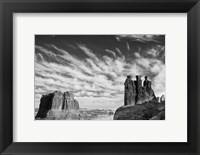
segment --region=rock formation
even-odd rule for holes
[[[160,97],[156,97],[158,103],[160,103]]]
[[[78,101],[75,100],[73,94],[69,92],[65,92],[63,93],[59,91],[55,91],[55,92],[45,95],[43,95],[40,101],[39,111],[38,112],[36,116],[36,118],[56,119],[80,119],[79,109],[79,105]]]
[[[160,98],[160,102],[163,103],[165,102],[165,96],[163,94]]]
[[[146,76],[142,87],[142,83],[141,76],[136,75],[136,80],[134,81],[133,82],[130,75],[128,75],[126,80],[124,84],[125,86],[124,104],[125,105],[130,105],[141,104],[148,101],[153,100],[151,99],[156,99],[153,89],[151,87],[151,81],[148,80],[147,76]]]
[[[157,101],[153,100],[152,101],[146,102],[145,103],[132,106],[123,106],[118,108],[115,112],[114,116],[114,120],[164,120],[165,118],[165,104],[159,103]]]
[[[124,106],[118,108],[115,112],[114,116],[114,120],[161,120],[165,119],[165,102],[158,102],[159,99],[157,99],[152,88],[151,87],[151,81],[148,80],[147,76],[146,76],[142,87],[142,83],[141,76],[136,75],[136,81],[132,81],[131,76],[127,76],[127,78],[124,84],[125,85],[124,100]]]
[[[124,84],[125,86],[125,90],[124,95],[125,93],[124,98],[124,104],[127,105],[135,105],[136,99],[136,89],[135,85],[132,80],[131,78],[132,78],[131,76],[127,76],[127,78]]]

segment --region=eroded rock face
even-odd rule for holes
[[[124,99],[124,105],[135,105],[136,101],[136,87],[134,83],[131,78],[131,76],[127,76],[127,78],[124,84],[125,85],[125,89],[124,94],[125,92]]]
[[[73,94],[69,92],[66,92],[63,94],[64,98],[64,103],[63,107],[64,105],[63,109],[68,110],[78,110],[79,108],[79,106],[78,101],[75,100]]]
[[[124,106],[118,108],[115,112],[114,116],[114,120],[161,120],[165,119],[165,103],[164,101],[160,103],[158,101],[151,86],[151,80],[150,82],[146,76],[145,79],[142,86],[142,83],[141,76],[136,76],[136,80],[132,82],[131,76],[127,76],[125,83]]]
[[[69,92],[65,92],[63,93],[59,91],[56,91],[47,95],[43,95],[40,101],[40,105],[39,110],[36,116],[36,118],[40,118],[55,119],[80,119],[79,108],[79,104],[77,100],[75,100],[73,94]]]
[[[136,79],[134,82],[131,78],[132,78],[131,76],[127,76],[127,78],[124,84],[125,86],[124,104],[125,105],[132,105],[141,104],[145,102],[150,101],[154,99],[156,99],[156,97],[152,88],[151,87],[151,81],[148,80],[146,76],[142,87],[142,83],[141,76],[138,76],[137,74]]]
[[[52,101],[52,105],[51,109],[56,109],[61,110],[62,108],[64,98],[63,97],[63,93],[59,91],[55,91],[54,94],[53,100]]]
[[[119,107],[116,111],[114,115],[114,120],[164,120],[165,118],[165,104],[158,103],[157,101],[150,101],[145,103],[136,105],[131,105]]]

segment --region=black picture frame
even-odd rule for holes
[[[0,0],[0,150],[1,154],[100,154],[136,154],[140,155],[147,154],[178,154],[189,155],[187,154],[195,155],[200,154],[200,102],[199,104],[200,94],[198,97],[200,86],[200,80],[199,82],[200,74],[200,56],[199,52],[200,48],[199,42],[200,32],[200,4],[198,0]],[[12,130],[13,122],[13,13],[50,13],[48,12],[55,13],[77,12],[81,13],[84,12],[93,13],[97,12],[116,13],[127,13],[131,12],[142,13],[187,13],[187,41],[188,45],[187,52],[187,66],[188,74],[187,72],[188,114],[188,143],[105,143],[53,143],[55,142],[47,143],[19,143],[13,142],[13,128]]]

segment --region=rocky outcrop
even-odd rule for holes
[[[160,102],[163,103],[165,102],[165,95],[162,95],[160,98]]]
[[[142,86],[142,83],[141,76],[136,75],[136,81],[132,81],[131,76],[127,76],[127,78],[124,84],[125,85],[124,102],[124,106],[118,108],[115,112],[114,116],[114,120],[161,120],[165,119],[165,102],[158,102],[159,99],[157,99],[152,88],[151,87],[151,81],[149,81],[146,75],[145,79]]]
[[[142,104],[142,103],[150,101],[154,99],[156,100],[156,97],[152,88],[151,87],[151,81],[148,80],[147,76],[146,76],[142,87],[142,83],[141,76],[137,75],[135,81],[133,81],[131,76],[129,75],[126,80],[124,84],[125,86],[124,105],[131,105]]]
[[[160,103],[165,103],[165,95],[160,96],[162,97],[157,97],[157,101]]]
[[[114,120],[164,120],[165,118],[165,104],[159,103],[157,101],[151,100],[153,101],[146,102],[142,104],[134,105],[130,105],[119,107],[116,111],[114,115]]]
[[[39,111],[38,112],[36,116],[36,118],[40,118],[53,119],[71,119],[75,120],[76,119],[80,119],[79,106],[79,105],[78,101],[75,100],[73,94],[69,92],[65,92],[63,93],[59,91],[55,91],[55,92],[45,95],[43,95],[40,101]]]
[[[124,84],[125,88],[124,89],[124,95],[125,93],[124,98],[124,105],[135,105],[136,103],[137,96],[136,95],[136,86],[134,82],[132,81],[131,76],[127,76],[127,78]]]

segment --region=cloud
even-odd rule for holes
[[[40,53],[38,53],[38,57],[35,58],[38,60],[40,60],[41,56],[42,56],[43,60],[44,59],[42,55],[42,54],[43,53],[47,55],[49,57],[53,58],[55,61],[60,62],[60,59],[58,57],[58,55],[57,55],[53,52],[44,48],[45,47],[37,46],[36,44],[35,49],[38,50],[40,52],[42,53]]]
[[[116,56],[116,55],[114,51],[107,49],[105,51],[110,54],[114,56],[115,58]]]
[[[141,76],[149,75],[149,77],[152,82],[153,86],[153,90],[155,91],[156,95],[161,96],[161,94],[165,94],[165,64],[160,60],[153,58],[147,58],[141,57],[135,60],[136,65],[134,67],[133,70],[138,72]]]
[[[121,57],[122,55],[122,54],[119,48],[116,48],[116,50]]]
[[[36,60],[37,61],[44,61],[44,59],[41,53],[37,53]]]
[[[160,97],[161,97],[161,95],[165,94],[165,69],[164,69],[160,70],[160,71],[152,80],[153,86],[152,86],[155,91],[156,91],[156,95]]]
[[[129,52],[130,48],[129,43],[127,41],[126,43],[127,49]]]
[[[77,59],[76,57],[71,55],[65,50],[59,48],[53,45],[52,46],[52,47],[63,54],[61,57],[65,60],[67,60],[71,66],[73,66],[75,69],[76,67],[82,70],[83,71],[84,71],[89,74],[93,74],[92,73],[90,69],[89,70],[86,64],[82,61]]]
[[[159,35],[150,35],[152,34],[144,35],[139,34],[141,35],[136,35],[132,34],[134,35],[120,35],[116,36],[116,39],[119,41],[126,39],[133,41],[135,41],[145,43],[151,42],[160,43],[159,39],[158,38]]]
[[[141,57],[139,53],[137,52],[134,53],[134,54],[136,58],[140,58]]]
[[[95,62],[94,64],[94,61],[90,59],[86,58],[86,61],[90,67],[91,67],[94,72],[93,73],[95,72],[96,73],[102,72],[102,70],[98,65],[97,66]]]
[[[99,60],[95,54],[89,49],[83,45],[79,44],[78,43],[78,47],[83,51],[84,51],[85,54],[96,61],[97,63]]]
[[[162,54],[162,56],[165,52],[164,53],[165,47],[164,46],[158,45],[156,46],[154,46],[154,47],[147,50],[146,53],[151,56],[156,57],[157,57]]]

